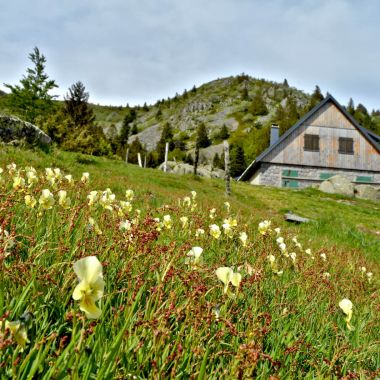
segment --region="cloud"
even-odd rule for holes
[[[0,61],[0,71],[3,75],[2,82],[17,83],[28,65],[27,55],[36,44],[47,57],[47,72],[60,86],[59,93],[64,94],[72,83],[81,79],[90,93],[90,101],[118,104],[151,102],[215,78],[245,72],[258,77],[281,81],[286,77],[291,84],[310,92],[316,84],[335,95],[345,104],[350,96],[371,108],[380,106],[377,95],[380,89],[380,78],[378,74],[379,51],[375,47],[380,36],[377,19],[380,9],[380,4],[374,0],[359,2],[348,0],[313,1],[309,0],[251,0],[160,0],[111,0],[106,2],[98,0],[83,0],[79,2],[64,0],[52,5],[51,1],[39,0],[33,2],[25,1],[8,2],[0,16],[0,55],[8,59]]]

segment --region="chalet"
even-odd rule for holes
[[[240,177],[239,181],[248,181],[252,184],[268,185],[279,187],[301,188],[317,184],[337,174],[347,177],[353,184],[369,184],[380,187],[380,137],[359,125],[353,118],[336,100],[333,96],[329,95],[317,105],[293,126],[280,137],[278,126],[272,126],[270,146],[253,161]]]

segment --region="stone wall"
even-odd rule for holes
[[[22,120],[16,117],[0,115],[0,141],[7,143],[19,143],[23,141],[27,143],[32,145],[36,144],[39,145],[44,144],[46,145],[51,143],[51,139],[49,136],[36,126],[28,122]]]
[[[340,175],[345,177],[354,184],[363,183],[357,181],[357,176],[366,177],[371,177],[374,181],[371,183],[367,183],[380,188],[380,172],[367,172],[351,170],[332,169],[308,166],[310,167],[293,166],[265,163],[261,163],[261,166],[258,171],[250,180],[249,182],[253,184],[267,185],[269,186],[282,187],[283,183],[283,180],[298,181],[297,186],[293,187],[303,188],[318,185],[328,178],[321,178],[321,174],[324,175],[328,174],[332,176],[335,175]],[[283,170],[297,171],[298,176],[296,177],[291,175],[283,176]]]

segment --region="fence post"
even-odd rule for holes
[[[231,195],[230,175],[230,166],[229,149],[229,145],[227,140],[224,141],[224,145],[225,165],[225,177],[226,193],[228,196]]]
[[[164,172],[167,172],[167,164],[168,158],[169,144],[170,143],[166,142],[165,149],[165,155],[164,168]]]

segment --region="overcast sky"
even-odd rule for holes
[[[363,103],[369,110],[380,107],[380,0],[119,0],[2,0],[0,10],[0,89],[4,89],[3,83],[17,84],[27,68],[31,66],[28,55],[36,45],[47,59],[46,72],[59,85],[54,94],[64,95],[71,84],[79,80],[83,82],[90,94],[90,102],[117,105],[151,103],[211,80],[244,72],[252,76],[282,82],[286,77],[290,85],[311,93],[317,83],[325,94],[327,90],[345,105],[351,96],[356,104]]]

